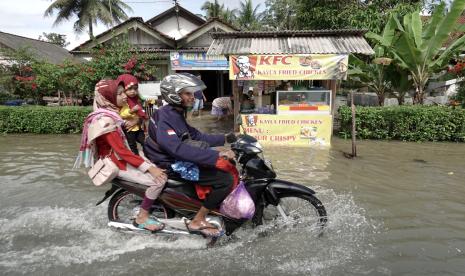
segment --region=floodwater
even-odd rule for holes
[[[360,141],[358,145],[359,158],[351,160],[345,158],[341,152],[350,150],[350,142],[334,138],[331,149],[265,148],[266,157],[272,160],[280,178],[301,183],[314,189],[327,209],[329,220],[323,235],[319,236],[312,229],[277,227],[272,229],[244,228],[235,233],[235,238],[208,250],[200,237],[173,238],[131,234],[112,230],[107,227],[106,203],[96,207],[95,203],[102,197],[106,187],[93,187],[83,171],[71,171],[80,137],[76,135],[0,135],[0,274],[7,275],[207,275],[465,275],[465,145],[452,143],[414,143],[371,141]],[[201,122],[195,117],[193,123],[203,129],[218,131],[222,129],[208,117]]]

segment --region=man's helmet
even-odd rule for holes
[[[194,93],[195,92],[201,90],[205,90],[206,86],[202,80],[193,75],[189,73],[177,73],[170,75],[166,76],[161,82],[160,86],[160,90],[163,98],[168,104],[180,106],[182,101],[179,95],[182,90]]]

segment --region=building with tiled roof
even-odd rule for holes
[[[226,66],[216,68],[212,67],[198,68],[189,68],[173,61],[173,57],[178,57],[185,58],[187,64],[192,61],[187,59],[190,59],[199,57],[207,60],[206,53],[213,39],[209,33],[216,32],[227,32],[238,31],[235,27],[225,22],[218,18],[213,18],[206,20],[192,13],[178,4],[161,13],[146,21],[139,17],[133,17],[121,23],[98,35],[93,39],[87,41],[70,51],[73,55],[84,58],[90,58],[91,49],[99,45],[104,45],[116,39],[120,39],[122,35],[127,35],[130,43],[141,52],[158,53],[158,58],[154,62],[158,67],[156,79],[160,79],[170,73],[182,70],[198,70],[200,73],[208,88],[205,92],[208,99],[212,99],[230,91]],[[226,57],[220,54],[219,58],[227,65]]]
[[[54,64],[58,64],[62,63],[66,59],[79,61],[79,59],[75,59],[67,50],[55,44],[35,39],[25,37],[9,33],[1,32],[0,30],[0,48],[7,49],[7,51],[3,51],[3,57],[0,52],[0,60],[9,60],[5,53],[9,50],[12,51],[16,51],[23,48],[26,48],[34,54],[36,58],[41,59]]]

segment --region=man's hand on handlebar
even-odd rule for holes
[[[235,133],[230,132],[230,133],[225,134],[225,141],[228,143],[233,143],[237,141],[237,137]]]

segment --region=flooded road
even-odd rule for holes
[[[203,239],[189,237],[175,238],[128,234],[107,228],[106,203],[96,207],[95,203],[102,197],[106,187],[95,188],[88,179],[85,172],[70,170],[76,155],[80,137],[76,135],[7,135],[0,138],[0,275],[129,275],[349,275],[463,275],[465,271],[465,145],[449,143],[417,143],[361,141],[358,146],[359,159],[347,160],[341,152],[350,150],[350,141],[334,139],[331,149],[264,148],[266,157],[272,160],[280,178],[304,184],[314,189],[327,209],[329,221],[323,236],[319,238],[312,230],[281,227],[274,229],[241,229],[235,234],[235,238],[212,249],[206,249]],[[193,119],[201,129],[220,131],[222,127],[205,118],[203,122]]]

